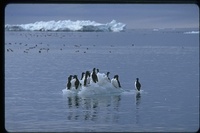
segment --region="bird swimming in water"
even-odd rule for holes
[[[119,80],[119,76],[117,75],[115,75],[113,79],[111,81],[112,85],[116,88],[121,88],[121,86]]]
[[[140,91],[141,85],[139,81],[139,78],[136,78],[135,85],[135,89],[139,91]]]

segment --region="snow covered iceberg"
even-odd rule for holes
[[[5,26],[5,30],[10,31],[70,31],[89,32],[120,32],[125,30],[126,24],[120,23],[121,22],[116,22],[116,20],[112,20],[111,22],[105,24],[94,22],[96,21],[84,20],[76,20],[78,21],[64,20],[56,21],[52,20],[54,21],[41,21],[33,23],[25,24],[14,25],[6,24]]]

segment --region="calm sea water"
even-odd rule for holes
[[[197,131],[199,128],[199,34],[184,34],[183,31],[155,31],[136,30],[119,33],[99,32],[5,32],[5,130],[20,132],[24,131],[43,132],[57,132],[82,131],[86,132],[99,131],[152,131],[164,131],[168,132],[173,131]],[[110,79],[118,73],[121,85],[125,92],[117,95],[105,95],[101,94],[87,97],[75,96],[68,97],[61,92],[66,86],[67,76],[76,74],[80,77],[82,72],[87,70],[91,71],[94,67],[99,68],[102,73],[110,72]],[[134,81],[138,76],[142,85],[142,92],[137,94],[134,90]]]

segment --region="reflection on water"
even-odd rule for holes
[[[68,99],[68,106],[69,108],[74,107],[74,106],[78,108],[79,106],[79,100],[78,96],[73,96],[75,97],[67,97]]]
[[[136,95],[136,106],[139,110],[139,106],[141,102],[141,96],[140,92],[137,92]]]
[[[135,94],[136,104],[136,117],[135,115],[136,119],[136,124],[139,124],[140,117],[139,112],[140,108],[139,108],[141,101],[141,96],[140,92],[138,92]]]
[[[67,103],[67,119],[69,120],[73,120],[96,121],[94,122],[99,121],[103,123],[103,122],[118,123],[119,117],[119,110],[120,102],[121,98],[120,95],[114,95],[110,96],[104,96],[88,97],[84,97],[74,96],[66,97]]]

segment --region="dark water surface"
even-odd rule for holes
[[[76,131],[151,131],[196,131],[199,127],[199,34],[185,34],[180,31],[160,31],[156,32],[150,31],[129,31],[120,33],[96,32],[78,32],[5,32],[5,127],[7,131],[15,131],[19,132],[26,131],[32,131],[36,132],[43,131],[63,132]],[[99,68],[101,73],[109,71],[111,79],[116,74],[118,74],[122,87],[125,91],[117,95],[105,95],[101,94],[87,97],[79,96],[74,96],[68,97],[61,92],[66,86],[67,77],[71,74],[77,74],[79,78],[82,72],[87,70],[91,71],[94,67]],[[138,76],[142,85],[142,93],[136,93],[134,89],[134,81]]]

